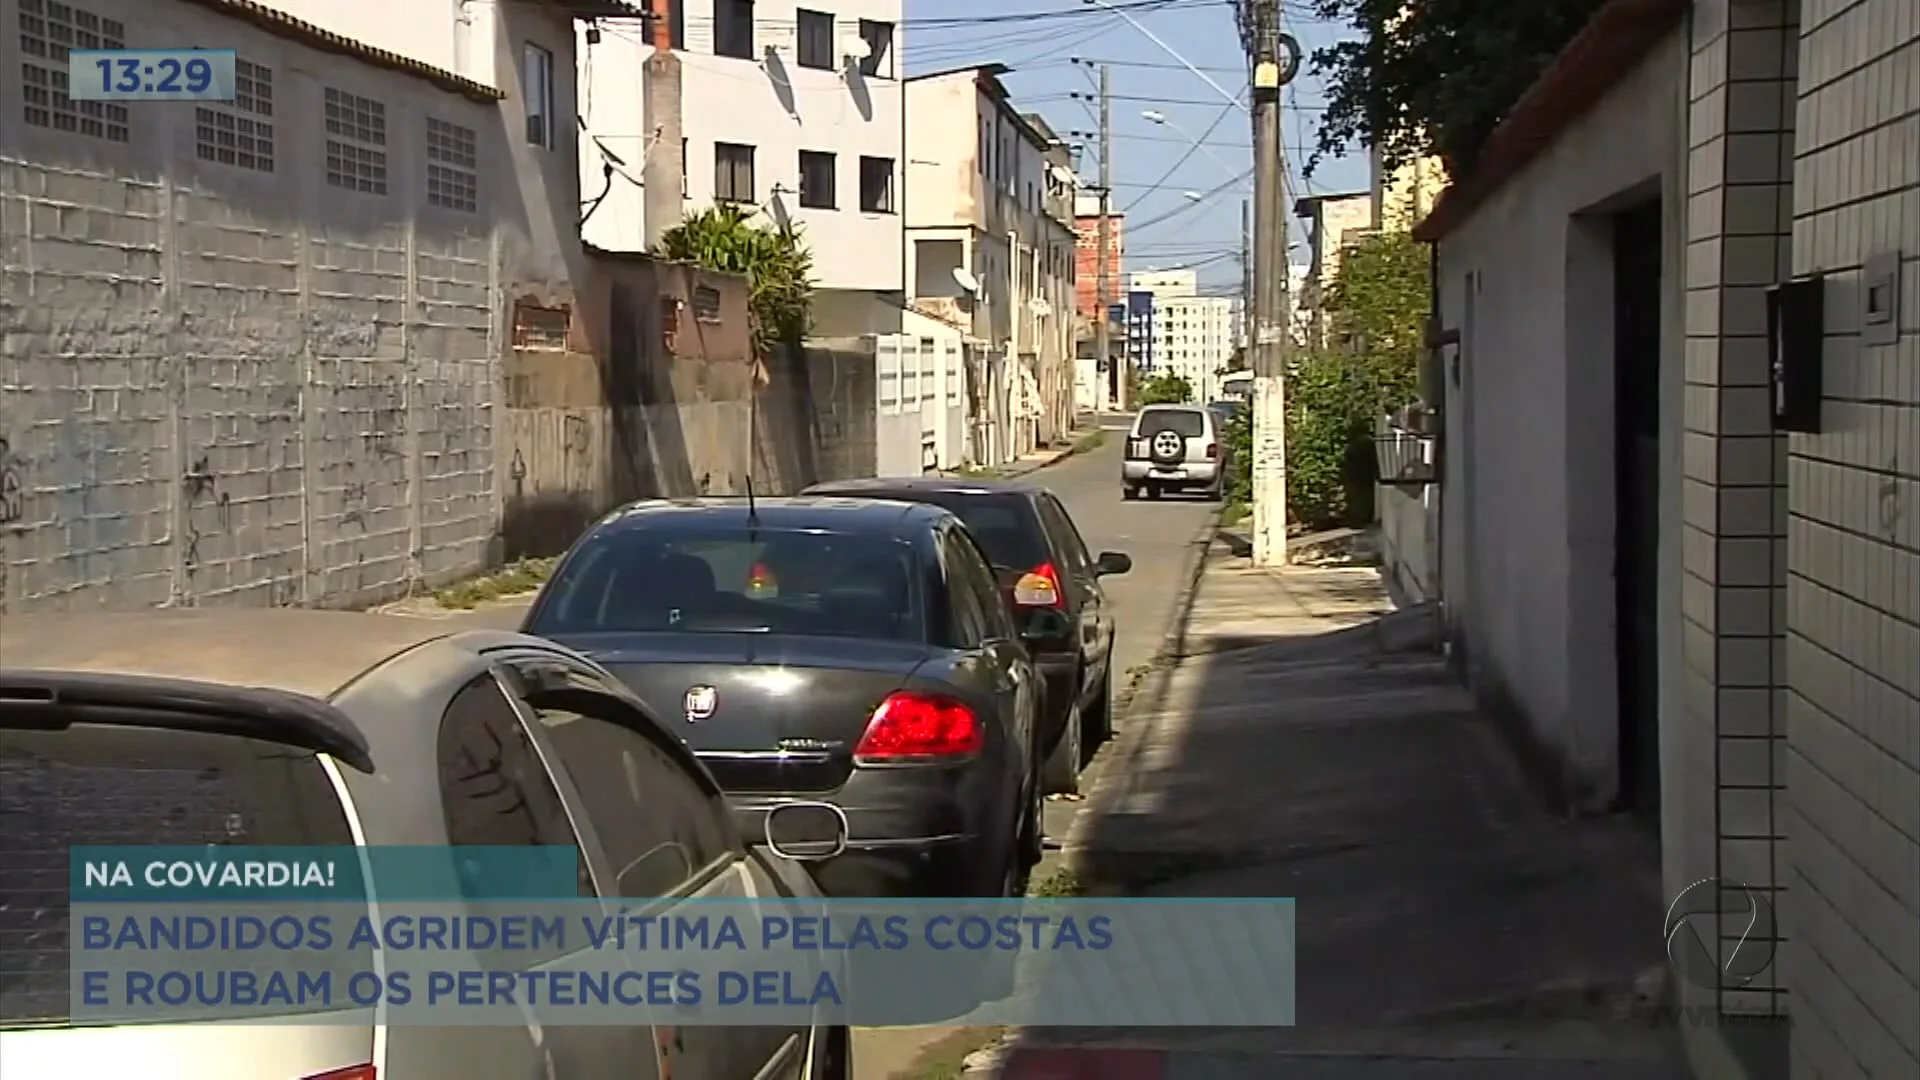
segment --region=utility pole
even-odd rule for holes
[[[1251,59],[1253,145],[1255,178],[1252,267],[1254,308],[1251,364],[1254,374],[1252,483],[1254,495],[1253,561],[1258,566],[1279,566],[1287,562],[1285,405],[1286,207],[1281,138],[1281,89],[1298,69],[1299,45],[1281,32],[1281,0],[1242,0],[1242,31]]]
[[[1108,398],[1117,410],[1125,407],[1127,379],[1112,355],[1110,335],[1111,277],[1112,272],[1110,251],[1111,237],[1110,206],[1112,175],[1112,141],[1110,127],[1110,68],[1102,64],[1099,75],[1099,212],[1097,228],[1095,349],[1098,365],[1105,369],[1108,382]]]
[[[1250,366],[1253,341],[1255,337],[1254,311],[1255,303],[1253,262],[1251,253],[1252,233],[1250,200],[1243,198],[1241,202],[1241,238],[1240,261],[1243,269],[1242,282],[1242,361]]]

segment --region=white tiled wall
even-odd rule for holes
[[[1784,817],[1791,877],[1781,967],[1794,992],[1794,1077],[1920,1076],[1920,4],[1912,0],[1803,0],[1794,158],[1792,272],[1827,275],[1824,433],[1792,436],[1788,474],[1787,794]],[[1901,255],[1896,343],[1870,345],[1862,336],[1862,263],[1892,251]]]
[[[1684,708],[1676,721],[1678,791],[1667,801],[1675,820],[1666,830],[1668,891],[1675,893],[1700,877],[1728,879],[1769,895],[1776,910],[1789,901],[1783,863],[1785,532],[1785,440],[1773,432],[1764,293],[1788,267],[1797,4],[1777,0],[1700,0],[1692,18],[1688,113],[1686,315],[1682,515]],[[1777,964],[1748,982],[1729,983],[1715,993],[1684,985],[1691,1002],[1745,1015],[1787,1012],[1787,986]],[[1744,914],[1722,927],[1721,952],[1754,947]],[[1778,925],[1754,928],[1778,939]]]

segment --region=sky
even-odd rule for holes
[[[1065,139],[1086,144],[1081,168],[1090,181],[1097,177],[1098,67],[1110,67],[1114,208],[1126,214],[1126,270],[1194,266],[1205,292],[1238,295],[1240,287],[1241,202],[1251,195],[1250,123],[1246,113],[1184,63],[1245,101],[1246,61],[1235,24],[1233,0],[1107,0],[1172,49],[1171,54],[1123,17],[1086,0],[906,0],[905,53],[909,75],[979,63],[1001,62],[1014,70],[1003,79],[1017,109],[1040,113]],[[1287,148],[1289,201],[1304,193],[1365,189],[1369,180],[1364,153],[1322,163],[1309,183],[1300,178],[1324,102],[1321,84],[1304,65],[1283,99],[1283,140]],[[1302,0],[1285,0],[1287,28],[1307,54],[1340,38],[1343,28],[1310,21]],[[1289,215],[1290,242],[1298,244],[1300,221]],[[1150,110],[1165,115],[1159,124],[1141,115]],[[1185,192],[1206,196],[1196,204]]]

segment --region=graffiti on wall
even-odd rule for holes
[[[12,452],[10,440],[5,435],[0,435],[0,528],[16,523],[24,513],[24,487],[21,473],[22,463]]]
[[[226,534],[231,531],[231,497],[222,488],[211,467],[210,455],[201,453],[182,477],[182,488],[185,504],[185,526],[186,542],[181,562],[189,576],[197,572],[202,562],[201,542],[206,537]]]

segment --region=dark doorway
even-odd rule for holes
[[[1619,807],[1657,828],[1660,791],[1658,649],[1657,644],[1661,385],[1662,212],[1660,202],[1653,201],[1616,214],[1613,225],[1614,309],[1616,556],[1615,576],[1620,768]]]

